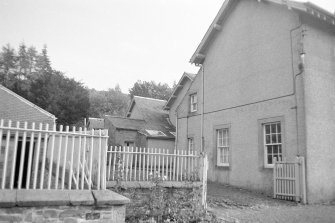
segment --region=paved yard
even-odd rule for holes
[[[227,220],[227,222],[238,222],[242,223],[247,222],[252,222],[269,223],[274,222],[297,223],[301,222],[302,223],[322,223],[324,222],[335,223],[335,203],[315,205],[302,205],[292,202],[277,200],[267,196],[245,190],[218,184],[210,183],[208,186],[208,197],[209,209],[215,213],[218,218],[222,218]]]

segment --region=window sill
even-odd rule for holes
[[[216,164],[217,167],[230,167],[230,165],[228,164]]]
[[[197,111],[193,111],[195,112],[190,112],[189,111],[188,116],[192,116],[197,115]]]
[[[264,168],[267,169],[273,169],[274,168],[274,164],[264,164]]]

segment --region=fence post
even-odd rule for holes
[[[295,169],[295,199],[296,201],[300,201],[301,196],[300,187],[301,183],[300,170],[300,159],[301,158],[297,157],[294,165]]]
[[[300,164],[301,168],[301,182],[300,180],[302,188],[301,189],[302,199],[302,203],[305,204],[307,203],[306,188],[306,183],[305,166],[305,161],[304,157],[299,157]]]
[[[208,158],[206,153],[203,157],[203,166],[202,183],[202,204],[205,209],[207,209],[207,201],[206,203],[207,195],[207,179],[208,163]]]
[[[276,198],[277,186],[277,171],[276,173],[277,167],[277,161],[275,156],[273,159],[274,166],[273,169],[273,190],[274,190],[273,194],[273,198]]]

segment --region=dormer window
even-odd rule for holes
[[[196,94],[191,94],[190,97],[190,112],[196,112],[197,110],[197,94],[195,93]]]

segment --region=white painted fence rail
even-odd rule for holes
[[[306,193],[305,170],[305,164],[304,157],[297,157],[295,161],[291,162],[283,161],[274,161],[273,177],[274,181],[274,198],[277,198],[287,200],[291,200],[300,201],[305,204],[306,202]]]
[[[56,189],[60,190],[67,189],[87,190],[94,189],[106,189],[106,158],[108,134],[107,130],[100,130],[96,131],[73,127],[71,130],[67,125],[64,130],[62,124],[57,131],[55,125],[49,127],[49,124],[44,124],[40,123],[37,128],[35,123],[20,122],[12,123],[12,121],[0,120],[0,146],[1,150],[0,157],[0,189]]]
[[[203,157],[195,152],[188,152],[184,150],[177,150],[172,153],[168,149],[121,147],[110,147],[107,152],[107,181],[151,181],[155,177],[159,176],[162,180],[171,181],[200,181]]]

